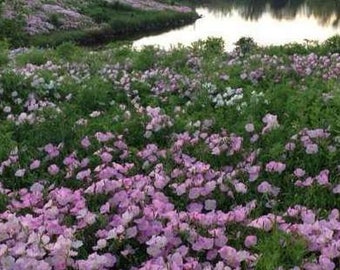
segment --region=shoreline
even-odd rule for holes
[[[9,0],[0,8],[0,25],[2,29],[0,32],[0,40],[5,40],[11,48],[16,48],[24,46],[54,47],[66,42],[72,42],[78,45],[85,46],[94,46],[116,41],[123,41],[142,34],[151,34],[155,32],[165,31],[193,23],[200,17],[194,9],[181,5],[170,5],[157,1],[148,1],[146,6],[145,1],[119,1],[112,2],[93,0],[85,4],[75,4],[70,7],[58,3],[35,6],[23,3],[18,12],[14,12],[14,8]]]
[[[155,33],[160,33],[185,26],[195,22],[195,21],[201,17],[195,13],[191,13],[184,16],[180,16],[181,14],[170,16],[167,21],[159,22],[151,22],[151,25],[143,25],[137,26],[137,29],[127,27],[125,30],[115,30],[109,27],[100,28],[57,32],[45,35],[38,35],[31,38],[30,45],[32,46],[47,47],[54,47],[66,42],[73,42],[78,45],[88,47],[104,45],[111,42],[130,41],[145,36],[151,35]]]

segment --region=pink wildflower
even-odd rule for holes
[[[244,243],[247,248],[251,247],[255,245],[256,245],[257,241],[257,237],[254,235],[248,235],[245,240]]]
[[[245,125],[245,130],[250,133],[254,131],[255,130],[254,125],[255,124],[249,123]]]
[[[40,160],[34,160],[30,165],[30,169],[32,170],[36,169],[40,167]]]
[[[48,169],[49,174],[54,176],[55,175],[59,173],[59,167],[55,164],[53,164],[49,166]]]
[[[279,122],[278,124],[277,116],[268,113],[268,114],[265,115],[262,120],[266,125],[262,130],[262,134],[266,133],[274,129],[279,127]]]
[[[19,169],[15,172],[15,176],[18,177],[23,177],[25,174],[26,170],[24,169]]]

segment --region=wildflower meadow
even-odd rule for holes
[[[137,52],[129,44],[109,45],[99,50],[80,48],[71,43],[64,43],[54,49],[20,48],[11,50],[1,42],[0,64],[0,270],[67,270],[71,269],[88,270],[122,269],[141,270],[225,270],[233,269],[282,270],[340,270],[340,70],[339,37],[332,37],[323,44],[259,47],[254,43],[236,47],[233,52],[225,52],[222,39],[211,39],[194,43],[189,47],[178,46],[168,51],[153,47],[146,47]]]

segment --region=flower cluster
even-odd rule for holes
[[[208,269],[253,269],[261,265],[266,254],[276,253],[270,258],[277,269],[337,270],[339,260],[340,222],[338,206],[340,165],[338,160],[339,148],[337,92],[332,92],[333,97],[325,107],[323,94],[337,83],[315,73],[313,84],[305,83],[308,75],[292,70],[291,58],[262,55],[240,57],[233,53],[218,57],[212,63],[188,49],[183,51],[190,66],[186,70],[165,67],[161,60],[174,57],[171,52],[155,51],[160,61],[148,68],[136,69],[135,64],[139,52],[131,51],[130,56],[118,63],[115,56],[122,48],[95,52],[70,64],[65,60],[36,65],[30,64],[19,66],[16,60],[29,51],[24,50],[11,53],[10,64],[0,71],[0,142],[0,269],[86,270],[91,269]],[[311,93],[316,100],[316,108],[303,108],[314,114],[301,120],[296,118],[297,110],[303,105],[274,96],[269,84],[280,94],[285,94],[289,85],[295,83],[305,87],[305,91],[292,90],[290,95],[302,102]],[[319,59],[323,56],[312,56],[308,61],[318,62],[311,65],[312,75],[320,69]],[[223,106],[203,106],[213,101],[205,98],[209,95],[217,100],[221,94]],[[234,109],[243,102],[247,103],[240,114]],[[326,89],[315,93],[313,86],[317,84]],[[280,82],[292,74],[291,81]],[[219,89],[226,89],[225,93],[218,94]],[[239,79],[243,71],[247,77]],[[283,104],[278,109],[272,104]],[[93,69],[93,59],[98,61]],[[211,65],[217,69],[204,68]],[[26,1],[28,5],[35,1]]]

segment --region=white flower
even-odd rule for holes
[[[9,106],[5,106],[3,109],[4,112],[6,113],[10,113],[11,111],[11,107]]]

